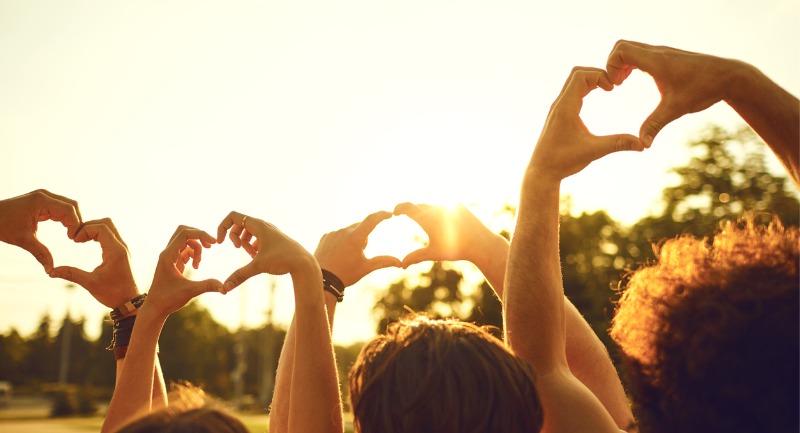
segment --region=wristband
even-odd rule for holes
[[[112,340],[110,344],[106,349],[109,350],[114,350],[116,354],[116,349],[126,346],[129,344],[130,339],[136,318],[135,315],[120,320],[113,323],[112,330]]]
[[[116,308],[111,311],[110,315],[111,319],[115,322],[130,316],[134,312],[143,304],[147,296],[146,293],[137,296],[129,301]]]
[[[115,360],[119,360],[125,358],[125,357],[127,353],[128,346],[126,345],[124,346],[119,347],[112,349],[114,350],[114,354]]]
[[[338,303],[343,301],[345,287],[343,283],[336,275],[329,271],[322,269],[323,283],[323,289],[334,295]]]

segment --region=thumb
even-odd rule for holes
[[[368,273],[381,269],[389,267],[402,267],[402,262],[398,259],[391,256],[375,256],[367,261],[367,265]]]
[[[33,236],[28,237],[17,245],[30,253],[41,263],[48,274],[53,270],[53,258],[47,247],[40,242]]]
[[[221,291],[224,294],[232,290],[240,285],[249,278],[259,274],[260,273],[254,262],[251,262],[237,270],[227,278]]]
[[[192,285],[191,290],[193,297],[195,297],[201,294],[209,292],[219,292],[224,294],[223,285],[219,280],[215,279],[206,279],[208,280],[197,281]]]
[[[61,266],[53,269],[48,275],[52,278],[60,278],[77,284],[85,288],[88,286],[91,278],[91,274],[80,269],[68,266]]]
[[[645,148],[649,148],[651,145],[656,135],[668,124],[679,117],[681,116],[673,111],[675,110],[670,109],[669,104],[662,99],[658,106],[656,108],[644,122],[641,126],[639,136]]]
[[[406,268],[411,265],[424,261],[429,260],[434,260],[430,257],[431,255],[431,249],[428,247],[424,247],[411,252],[402,260],[402,267]]]
[[[623,151],[642,151],[646,146],[635,136],[628,134],[617,134],[619,135],[614,135],[595,137],[598,141],[597,145],[593,146],[594,151],[597,153],[593,156],[595,160],[612,153]]]

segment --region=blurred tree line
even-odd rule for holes
[[[679,181],[663,191],[661,212],[641,219],[630,227],[623,226],[602,211],[572,216],[567,199],[562,205],[560,246],[565,292],[614,355],[615,350],[607,334],[615,304],[620,294],[618,288],[626,274],[654,258],[653,248],[663,239],[686,233],[702,236],[709,234],[724,220],[736,218],[749,210],[778,216],[785,225],[798,225],[800,209],[796,193],[787,191],[787,177],[771,174],[765,163],[766,146],[748,129],[731,132],[711,126],[689,145],[691,158],[687,165],[673,170]],[[265,411],[271,399],[275,370],[286,331],[270,325],[234,333],[215,321],[208,311],[196,303],[191,303],[167,320],[160,341],[160,361],[167,381],[189,381],[224,399],[234,398],[236,372],[243,374],[243,394],[252,396],[254,409]],[[83,389],[93,389],[98,397],[108,398],[113,390],[115,366],[112,353],[104,349],[111,339],[111,324],[104,323],[101,336],[95,342],[84,336],[82,320],[65,319],[53,336],[52,318],[45,316],[33,335],[22,336],[15,329],[0,337],[0,379],[12,382],[18,389],[41,390],[43,385],[57,383],[59,376],[59,358],[66,334],[70,336],[69,382]],[[467,284],[459,263],[433,263],[427,271],[400,279],[382,291],[374,309],[380,333],[389,324],[412,311],[426,313],[433,317],[453,317],[502,328],[501,305],[488,283]],[[344,392],[347,374],[360,349],[360,343],[345,347],[335,347]],[[244,361],[244,370],[238,369],[240,356]],[[515,209],[508,207],[503,211],[513,213]],[[501,232],[508,239],[510,232]]]
[[[712,125],[688,146],[691,157],[687,165],[671,170],[677,177],[677,183],[664,189],[660,213],[642,218],[630,227],[623,226],[603,211],[572,216],[568,198],[562,202],[560,225],[560,251],[565,294],[583,315],[615,358],[616,351],[607,332],[620,292],[620,282],[632,271],[654,259],[654,250],[662,240],[684,234],[703,237],[712,234],[722,221],[738,218],[746,211],[760,213],[759,218],[769,219],[776,215],[787,226],[797,226],[800,218],[800,207],[795,189],[786,177],[770,173],[764,158],[768,148],[749,127],[731,132]],[[390,323],[408,314],[410,310],[434,317],[454,317],[502,329],[502,305],[485,280],[476,287],[467,287],[458,263],[435,263],[420,276],[410,276],[393,283],[378,301],[374,310],[380,333]],[[501,232],[507,239],[509,232]]]

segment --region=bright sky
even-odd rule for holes
[[[229,211],[236,210],[270,221],[313,251],[320,236],[403,201],[438,204],[466,203],[489,227],[499,228],[494,216],[504,203],[516,203],[522,174],[550,106],[573,65],[602,67],[616,40],[629,39],[741,59],[756,65],[791,93],[800,95],[800,2],[727,0],[529,2],[525,1],[295,1],[291,2],[105,1],[38,2],[0,0],[0,196],[6,199],[41,187],[78,200],[85,220],[111,216],[130,247],[137,284],[146,292],[159,254],[179,223],[212,231]],[[718,105],[703,113],[688,116],[668,126],[647,153],[608,156],[564,183],[576,210],[604,209],[622,222],[633,222],[650,211],[669,180],[667,169],[688,160],[682,144],[708,122],[737,126],[739,120],[727,106]],[[21,249],[0,243],[0,334],[14,327],[29,335],[46,311],[60,321],[68,306],[88,319],[87,332],[96,337],[103,308],[80,288],[68,293],[62,281],[49,279],[35,260]],[[648,76],[638,73],[613,93],[590,95],[581,115],[595,133],[635,132],[658,101],[658,92]],[[368,338],[375,332],[370,312],[378,290],[403,274],[396,269],[377,272],[350,289],[338,310],[334,338],[340,344]],[[257,277],[227,296],[206,293],[200,300],[226,326],[259,326],[268,307],[268,277]],[[100,263],[99,246],[71,244],[60,225],[43,223],[40,236],[53,252],[56,262],[91,269]],[[402,255],[413,248],[414,225],[397,219],[374,234],[369,252]],[[246,254],[227,243],[210,249],[196,278],[224,278],[246,262]],[[278,278],[274,320],[288,324],[294,307],[289,279]]]

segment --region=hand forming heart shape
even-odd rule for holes
[[[49,274],[51,278],[61,278],[75,283],[83,287],[102,304],[110,308],[116,308],[138,295],[138,290],[133,277],[130,266],[128,248],[112,221],[107,218],[90,221],[84,223],[73,239],[76,243],[83,243],[91,240],[99,243],[102,250],[102,263],[92,271],[88,272],[71,266],[60,266],[53,269]]]
[[[21,247],[32,254],[43,266],[46,272],[51,272],[53,265],[53,261],[50,251],[36,238],[36,234],[39,222],[49,220],[61,222],[67,229],[69,239],[74,238],[81,224],[81,218],[77,203],[73,200],[40,189],[20,196],[0,201],[0,241]]]

